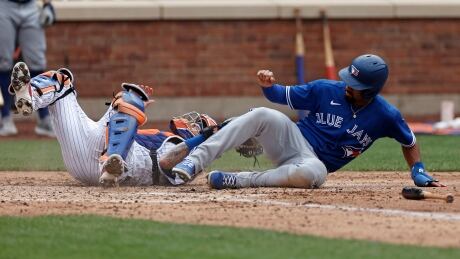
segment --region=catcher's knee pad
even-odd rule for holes
[[[107,142],[107,155],[116,154],[121,155],[123,159],[126,159],[127,154],[132,144],[139,125],[143,125],[147,119],[144,112],[144,102],[137,93],[129,91],[122,91],[116,95],[112,104],[115,114],[111,116],[108,123]]]
[[[49,71],[41,74],[31,79],[30,84],[33,89],[37,92],[39,96],[49,93],[54,92],[56,97],[53,103],[71,93],[74,91],[73,84],[73,75],[70,70],[65,68],[61,68],[56,71]]]

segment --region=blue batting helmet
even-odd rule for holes
[[[339,76],[347,85],[356,90],[362,90],[364,93],[364,97],[369,99],[374,97],[380,92],[384,85],[388,77],[388,67],[384,60],[380,57],[376,55],[370,54],[366,54],[355,58],[350,66],[344,68],[339,71]]]

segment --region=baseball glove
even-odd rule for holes
[[[249,158],[253,157],[254,159],[254,167],[257,163],[258,164],[260,168],[260,165],[257,159],[257,156],[263,154],[263,148],[259,142],[254,138],[249,138],[249,139],[244,142],[244,143],[234,149],[243,157]]]

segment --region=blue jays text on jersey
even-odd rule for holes
[[[345,82],[321,79],[297,86],[282,86],[276,84],[268,88],[263,88],[264,95],[272,102],[289,105],[291,109],[306,110],[308,115],[297,123],[300,130],[306,140],[310,143],[319,159],[325,164],[329,172],[333,172],[339,169],[369,148],[376,139],[384,137],[394,138],[405,147],[415,146],[416,138],[397,109],[386,101],[382,96],[378,95],[366,106],[359,108],[355,108],[345,99]]]

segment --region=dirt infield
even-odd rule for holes
[[[234,226],[269,229],[294,233],[340,238],[371,240],[393,243],[446,247],[460,247],[460,173],[434,173],[437,177],[450,187],[444,188],[427,188],[425,189],[440,194],[452,193],[455,197],[454,203],[447,203],[441,200],[427,200],[421,201],[405,200],[400,194],[402,187],[413,185],[407,173],[381,172],[352,173],[342,172],[329,175],[328,180],[322,188],[313,190],[274,188],[261,188],[217,191],[208,189],[203,174],[189,185],[181,187],[123,187],[106,189],[95,187],[83,187],[64,172],[0,172],[0,215],[12,215],[29,216],[55,214],[93,214],[132,218],[138,218],[169,222]]]

